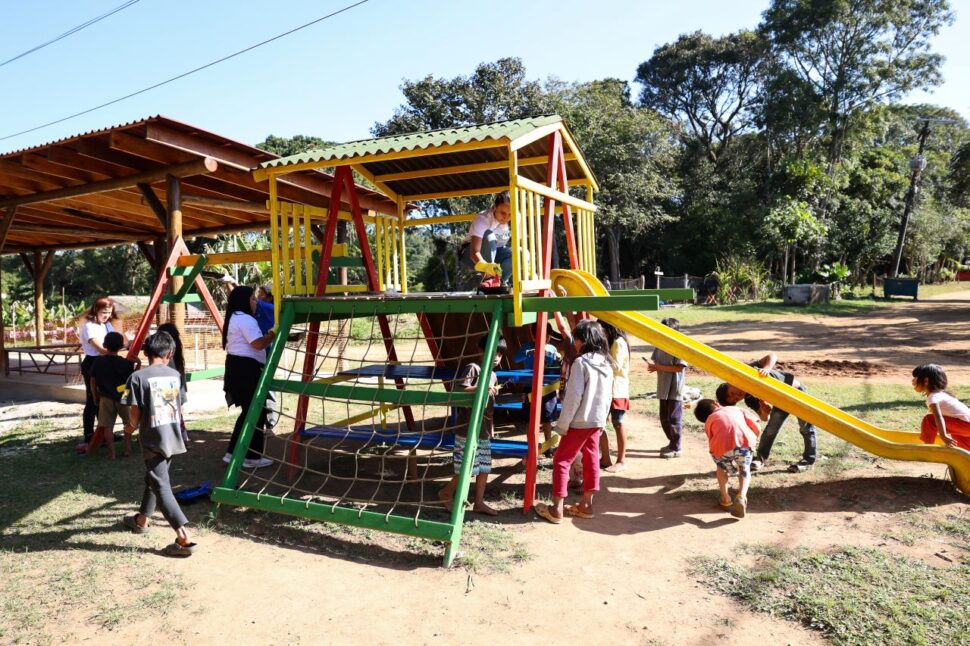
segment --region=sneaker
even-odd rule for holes
[[[245,459],[243,463],[243,467],[247,469],[255,469],[267,467],[272,465],[273,461],[264,457],[256,459]]]
[[[228,453],[225,453],[222,459],[223,462],[227,464],[231,461],[232,457],[232,453],[226,452]]]
[[[788,472],[793,473],[802,473],[807,471],[814,466],[814,462],[809,462],[803,459],[789,465]]]
[[[758,459],[752,460],[749,470],[753,473],[757,472],[763,469],[765,464],[765,461]]]
[[[665,459],[670,459],[677,458],[681,457],[682,453],[680,450],[672,449],[664,451],[662,449],[660,456]]]

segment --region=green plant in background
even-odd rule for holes
[[[718,303],[723,304],[734,304],[741,300],[763,300],[771,296],[770,289],[773,284],[770,280],[770,274],[764,265],[755,260],[732,255],[717,260],[714,274],[718,281]]]
[[[851,274],[851,270],[845,263],[839,262],[822,265],[818,272],[819,276],[823,281],[831,286],[834,298],[840,298],[842,290],[845,286]]]

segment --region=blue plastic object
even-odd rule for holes
[[[391,429],[382,429],[378,427],[340,427],[319,426],[305,429],[300,433],[301,437],[312,437],[359,442],[392,444],[398,446],[422,448],[436,448],[450,450],[454,448],[454,434],[430,433],[418,434]],[[503,440],[492,438],[492,454],[497,456],[525,458],[527,451],[527,443],[521,441]]]
[[[198,487],[190,489],[186,489],[175,493],[175,497],[178,502],[188,504],[195,502],[202,498],[208,497],[212,490],[211,481],[207,480]]]

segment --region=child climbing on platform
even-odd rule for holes
[[[914,368],[912,381],[915,391],[926,396],[926,402],[929,413],[922,419],[920,437],[921,441],[928,444],[934,444],[938,435],[948,447],[959,448],[970,451],[970,408],[945,390],[948,384],[947,375],[941,366],[934,364],[923,364]]]
[[[123,525],[135,534],[149,532],[150,520],[158,504],[164,517],[176,534],[176,540],[163,550],[167,556],[186,557],[194,553],[196,546],[190,539],[185,527],[188,522],[173,494],[169,477],[170,465],[174,456],[186,452],[181,433],[181,391],[179,373],[168,366],[175,349],[175,341],[166,332],[158,332],[145,340],[143,351],[150,362],[149,366],[132,374],[128,381],[124,403],[130,405],[130,422],[138,427],[146,471],[143,498],[138,512],[124,515]]]
[[[614,362],[612,396],[610,411],[610,417],[617,439],[617,458],[615,463],[611,462],[608,433],[604,429],[600,441],[600,453],[601,467],[612,474],[625,471],[626,439],[623,423],[626,412],[630,409],[629,388],[630,354],[629,345],[624,332],[604,321],[600,321],[610,349],[610,353]]]
[[[578,323],[572,331],[574,347],[578,356],[574,362],[567,382],[561,412],[556,425],[562,437],[553,459],[553,505],[538,503],[535,508],[538,515],[553,524],[560,524],[565,514],[581,518],[593,518],[593,496],[599,488],[599,437],[605,426],[611,405],[613,390],[613,362],[602,327],[596,321],[584,320]],[[567,494],[567,479],[571,462],[582,452],[583,476],[583,497],[579,504],[563,507]]]
[[[708,440],[710,453],[717,467],[716,474],[720,492],[720,504],[721,508],[730,510],[731,514],[739,519],[746,515],[747,505],[747,494],[750,481],[750,468],[753,452],[760,426],[757,418],[750,412],[734,406],[723,406],[711,399],[701,399],[695,406],[695,416],[704,426]],[[731,475],[737,475],[739,480],[738,492],[735,498],[731,499],[728,488],[728,482]]]
[[[668,445],[660,449],[660,458],[680,458],[682,449],[682,423],[686,362],[656,347],[649,360],[644,358],[648,365],[648,371],[657,373],[657,397],[659,404],[659,414],[661,426],[668,441]],[[661,323],[676,331],[680,331],[680,321],[675,318],[664,318]]]
[[[507,351],[506,341],[500,338],[493,361],[493,369],[490,376],[488,396],[480,427],[478,443],[472,463],[471,473],[475,483],[475,500],[472,507],[472,511],[492,516],[497,515],[497,511],[485,502],[484,497],[488,476],[491,471],[491,443],[494,427],[493,419],[495,398],[498,392],[498,381],[495,372]],[[455,434],[455,442],[453,456],[454,474],[449,482],[438,494],[439,498],[445,505],[446,509],[450,510],[455,496],[459,474],[464,456],[470,412],[470,408],[460,408],[458,422]],[[477,362],[469,362],[460,368],[454,383],[454,391],[473,392],[477,390],[482,371],[482,365],[487,337],[483,337],[479,340]]]
[[[512,253],[509,245],[511,234],[509,223],[511,219],[511,203],[509,191],[505,191],[496,195],[491,207],[479,213],[471,223],[467,237],[460,249],[459,254],[462,264],[485,276],[478,288],[484,293],[507,292],[512,275]]]

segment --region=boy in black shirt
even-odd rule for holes
[[[176,533],[176,540],[164,549],[165,555],[183,557],[191,556],[197,545],[190,541],[185,528],[187,521],[173,494],[169,478],[170,463],[173,456],[186,452],[181,433],[181,393],[179,372],[167,365],[175,350],[174,340],[166,332],[159,332],[147,338],[143,350],[150,363],[148,367],[132,374],[128,382],[125,400],[131,407],[130,413],[131,423],[138,425],[143,455],[147,471],[143,499],[139,512],[125,515],[122,522],[134,533],[145,533],[149,528],[149,519],[158,504],[164,517]]]
[[[104,338],[103,345],[107,353],[95,359],[91,371],[91,391],[98,409],[98,427],[92,440],[93,448],[99,443],[98,437],[103,438],[107,446],[109,459],[115,459],[114,440],[113,430],[116,419],[120,416],[125,428],[123,455],[127,457],[131,451],[129,407],[121,403],[128,379],[134,371],[133,363],[118,354],[124,345],[124,338],[119,332],[108,332]]]

